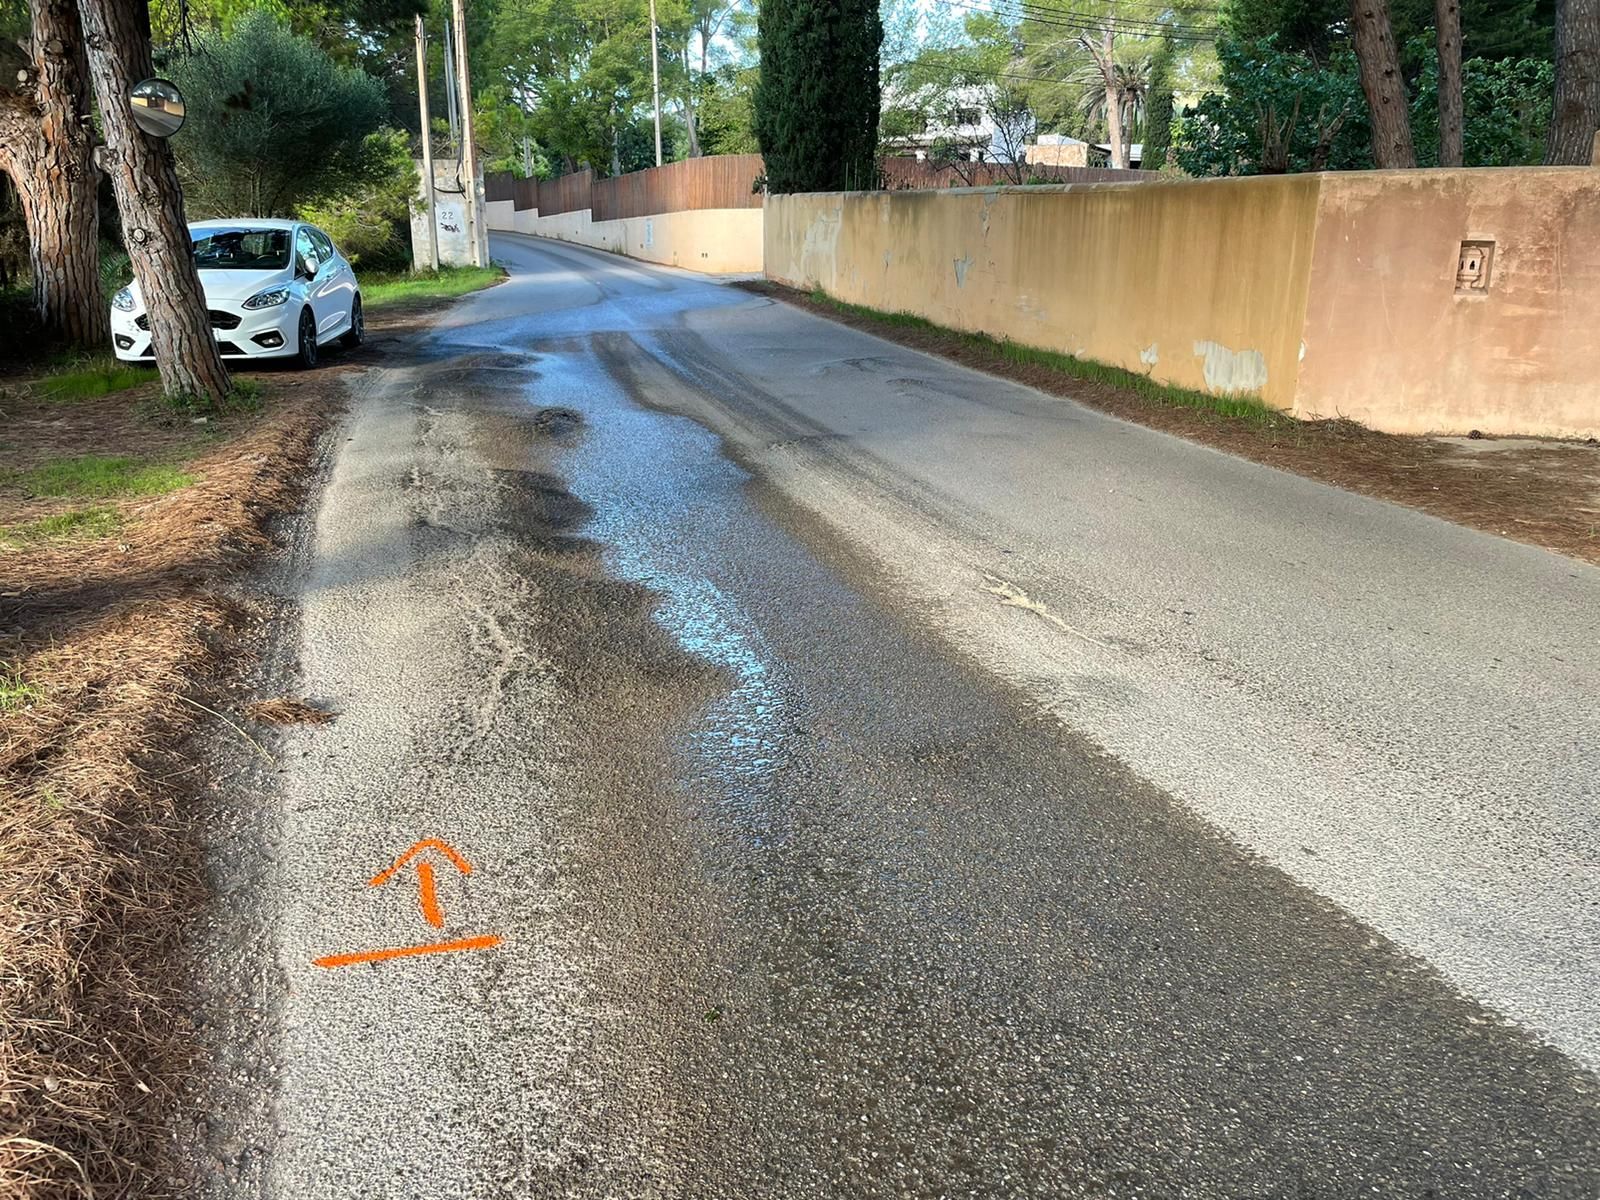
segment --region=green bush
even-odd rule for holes
[[[1281,50],[1273,37],[1252,41],[1220,40],[1217,45],[1220,90],[1207,93],[1174,124],[1174,144],[1179,165],[1191,175],[1252,174],[1271,168],[1263,162],[1263,132],[1269,121],[1283,127],[1287,171],[1371,168],[1370,125],[1355,59],[1349,48],[1338,48],[1321,64],[1303,52]],[[1464,155],[1466,167],[1535,164],[1542,158],[1552,102],[1554,70],[1550,62],[1536,59],[1473,60],[1463,63]],[[1437,67],[1431,31],[1408,42],[1407,57],[1421,63],[1420,73],[1410,88],[1410,120],[1421,167],[1437,162],[1438,126]]]
[[[132,277],[131,259],[122,246],[102,238],[99,249],[99,272],[101,288],[108,302],[115,293],[128,284]]]
[[[1554,65],[1547,60],[1526,58],[1495,60],[1476,58],[1463,63],[1463,159],[1466,167],[1533,165],[1542,162],[1554,95]],[[1424,64],[1415,88],[1411,121],[1420,166],[1435,165],[1438,151],[1437,57],[1431,32],[1407,46]]]
[[[387,129],[367,136],[363,149],[363,173],[355,185],[342,194],[302,205],[298,214],[323,229],[351,262],[369,270],[400,270],[408,266],[411,258],[408,200],[419,184],[406,133]]]
[[[1301,51],[1282,51],[1273,37],[1252,41],[1220,40],[1217,45],[1220,91],[1208,92],[1174,124],[1172,142],[1179,166],[1191,176],[1254,174],[1262,172],[1263,126],[1269,120],[1283,129],[1287,171],[1369,168],[1372,164],[1367,110],[1352,51],[1340,49],[1323,65]]]
[[[388,108],[382,83],[357,68],[340,65],[314,43],[295,34],[266,11],[260,9],[243,18],[227,36],[211,33],[198,40],[193,51],[173,63],[169,73],[187,98],[187,126],[171,141],[183,179],[191,219],[206,214],[230,216],[282,216],[318,199],[362,188],[372,171],[367,136],[377,131]]]

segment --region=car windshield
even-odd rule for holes
[[[279,270],[289,266],[290,235],[285,229],[207,229],[193,232],[196,266],[203,269]]]

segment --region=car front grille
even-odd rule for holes
[[[208,310],[209,319],[212,328],[217,329],[231,330],[239,326],[242,318],[235,314],[219,310]],[[142,331],[148,332],[150,327],[148,314],[141,314],[135,321],[136,326]]]

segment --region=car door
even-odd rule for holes
[[[315,319],[319,342],[325,338],[340,316],[333,279],[337,272],[333,263],[324,263],[308,226],[298,226],[295,235],[295,250],[297,273],[301,278]],[[308,267],[314,262],[316,266],[314,275]]]
[[[308,227],[313,243],[317,248],[328,275],[329,301],[336,317],[329,329],[342,329],[347,327],[356,288],[354,275],[349,263],[336,249],[327,235],[315,227]]]

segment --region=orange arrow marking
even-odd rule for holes
[[[443,928],[444,922],[443,916],[438,904],[434,874],[432,864],[424,861],[417,864],[419,888],[419,900],[424,918],[428,923],[436,928]]]
[[[428,838],[417,842],[400,856],[392,865],[370,880],[371,886],[382,886],[420,854],[429,849],[437,851],[450,861],[462,875],[472,874],[472,868],[469,862],[457,851],[447,843],[437,838]]]
[[[473,869],[469,862],[449,844],[437,838],[428,838],[417,842],[400,856],[393,864],[369,880],[369,886],[384,886],[415,859],[420,908],[424,919],[433,928],[444,928],[444,916],[438,901],[435,867],[432,862],[419,856],[431,850],[442,856],[463,875],[470,875]],[[390,948],[325,956],[313,960],[313,965],[330,968],[429,954],[488,948],[501,944],[501,937],[490,935],[415,946]]]
[[[449,844],[435,838],[429,838],[417,842],[404,853],[390,866],[369,881],[369,886],[383,886],[412,861],[428,850],[434,850],[443,856],[464,876],[472,873],[471,864]],[[434,868],[431,862],[424,860],[417,863],[417,875],[419,890],[419,902],[424,919],[435,928],[444,928],[444,918],[438,903]]]
[[[491,935],[448,942],[327,956],[313,960],[313,965],[328,968],[334,968],[368,962],[376,962],[399,958],[437,953],[493,947],[503,941],[500,937]]]

